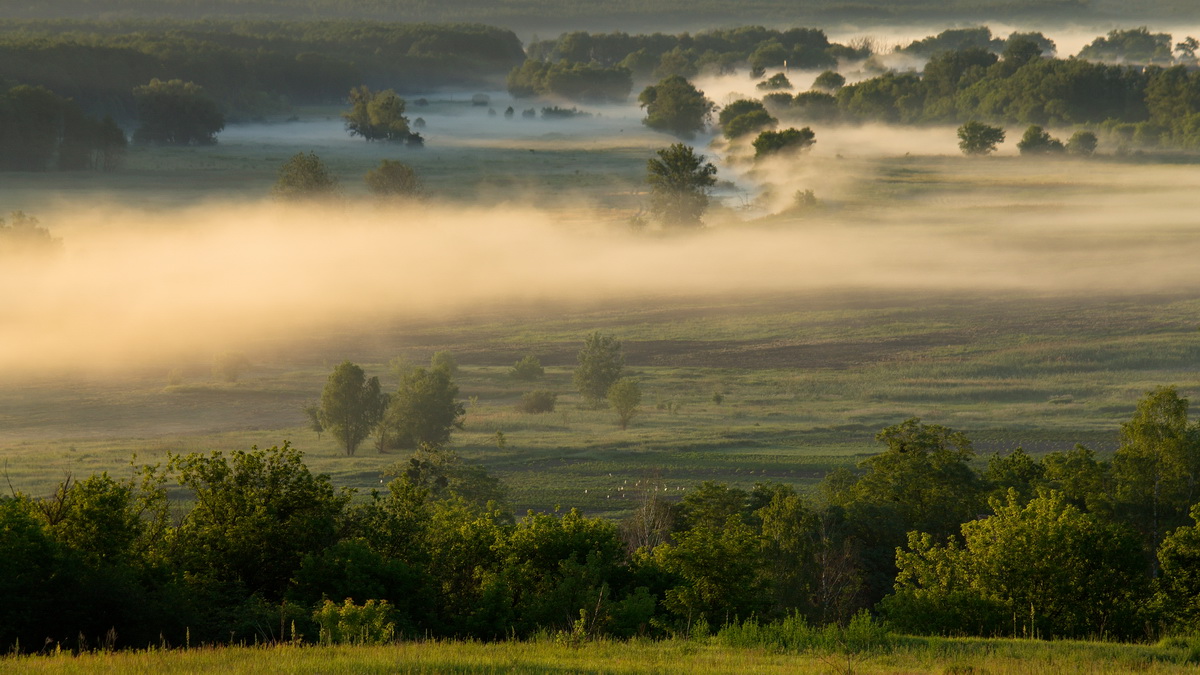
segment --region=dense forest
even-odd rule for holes
[[[327,476],[311,474],[294,447],[173,455],[122,480],[106,474],[66,479],[49,498],[15,494],[0,501],[0,594],[0,645],[35,652],[47,644],[143,646],[338,638],[338,625],[389,637],[448,636],[492,640],[558,630],[585,636],[661,636],[737,630],[741,622],[783,620],[844,624],[866,609],[898,631],[929,634],[1145,639],[1193,627],[1200,611],[1200,586],[1194,574],[1200,557],[1200,424],[1188,420],[1188,400],[1164,386],[1146,394],[1120,431],[1121,445],[1108,462],[1083,446],[1034,458],[1019,448],[979,461],[966,434],[913,418],[879,432],[880,453],[827,476],[814,494],[799,494],[789,485],[761,482],[748,491],[717,483],[670,485],[653,475],[630,476],[623,485],[637,507],[620,523],[557,507],[517,517],[505,504],[505,486],[435,439],[390,468],[386,488],[366,494],[335,490]]]

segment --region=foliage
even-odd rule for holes
[[[225,127],[225,119],[216,102],[197,84],[178,79],[166,80],[152,79],[148,85],[135,87],[133,91],[140,125],[134,134],[134,140],[139,143],[173,145],[210,145],[216,143],[215,135]]]
[[[627,68],[619,65],[606,67],[591,63],[561,61],[556,63],[549,63],[534,59],[527,59],[524,64],[512,70],[507,77],[507,86],[509,93],[518,98],[537,96],[554,96],[577,102],[622,103],[627,100],[633,85],[632,72]]]
[[[808,126],[801,129],[790,128],[779,131],[763,131],[755,139],[752,144],[755,150],[755,158],[759,159],[772,154],[778,154],[785,151],[796,152],[802,152],[808,150],[815,142],[815,134]]]
[[[1171,35],[1164,33],[1150,33],[1145,26],[1133,29],[1114,29],[1105,36],[1096,38],[1079,52],[1079,58],[1100,61],[1145,64],[1168,64],[1172,62],[1172,44]]]
[[[1148,592],[1137,541],[1124,529],[1078,510],[1056,492],[1043,493],[1023,507],[1015,492],[1010,492],[1006,503],[992,500],[993,516],[961,525],[965,544],[961,548],[952,540],[940,547],[929,534],[910,533],[908,551],[897,551],[897,593],[884,603],[888,617],[906,631],[967,631],[980,634],[1006,633],[1047,638],[1112,634],[1129,638],[1143,629],[1136,610]]]
[[[610,335],[604,335],[599,332],[593,332],[586,337],[583,346],[577,356],[578,365],[573,374],[573,383],[590,405],[599,405],[605,398],[610,387],[621,378],[625,363],[625,356],[621,350],[621,343]]]
[[[621,378],[611,385],[606,396],[607,400],[618,416],[618,422],[622,430],[626,430],[630,422],[637,413],[641,400],[641,389],[637,382],[630,378]]]
[[[970,121],[959,127],[957,133],[960,140],[959,147],[965,155],[985,155],[995,151],[996,145],[1004,141],[1005,133],[1002,128],[990,126],[976,121]]]
[[[696,154],[693,148],[681,143],[656,151],[657,157],[647,161],[647,183],[651,186],[650,213],[668,227],[697,227],[702,225],[701,217],[708,207],[708,189],[715,184],[716,166],[705,161],[705,156]]]
[[[765,128],[773,128],[779,122],[764,110],[756,110],[735,117],[724,124],[722,130],[726,138],[732,139],[759,131]]]
[[[312,475],[302,461],[301,453],[286,444],[265,450],[233,451],[227,458],[220,450],[208,454],[171,455],[170,464],[181,486],[191,491],[195,503],[175,530],[169,555],[174,565],[191,576],[200,587],[211,583],[227,585],[273,600],[281,599],[292,575],[305,555],[319,551],[336,542],[339,516],[350,496],[335,492],[327,475]]]
[[[658,84],[650,86],[643,90],[638,99],[641,106],[646,109],[647,116],[642,123],[653,129],[668,132],[685,139],[690,139],[697,133],[704,131],[715,105],[682,76],[674,75],[661,80]]]
[[[1066,145],[1066,150],[1069,154],[1082,157],[1087,157],[1094,154],[1098,144],[1097,137],[1092,131],[1080,130],[1074,133],[1068,141]]]
[[[350,89],[349,100],[352,109],[342,114],[347,129],[352,136],[362,136],[365,140],[406,141],[410,138],[408,119],[404,116],[406,102],[391,89],[373,92],[365,85]]]
[[[533,381],[541,379],[544,375],[544,369],[539,359],[533,354],[527,354],[516,362],[509,371],[509,376],[515,380],[524,381]]]
[[[414,169],[410,166],[401,162],[386,159],[381,161],[379,166],[365,174],[364,179],[369,191],[378,196],[405,199],[418,199],[424,196],[425,190],[423,183]]]
[[[838,72],[826,70],[819,74],[814,81],[813,88],[829,92],[835,92],[844,86],[846,82],[846,78]]]
[[[124,133],[110,116],[99,120],[87,116],[75,101],[63,98],[41,86],[22,85],[6,88],[0,75],[0,171],[40,171],[50,169],[70,170],[89,169],[111,171],[117,167],[126,149],[127,141]]]
[[[789,90],[793,87],[785,74],[781,72],[757,84],[756,88],[760,90],[767,91]]]
[[[361,605],[356,605],[348,598],[340,606],[327,599],[314,613],[313,617],[320,627],[319,642],[324,645],[339,644],[364,645],[374,645],[390,643],[395,637],[395,622],[391,619],[392,609],[387,601],[368,600]]]
[[[451,377],[455,376],[458,372],[458,364],[456,359],[450,351],[445,350],[441,350],[434,353],[431,357],[430,365],[431,369],[444,371]]]
[[[329,377],[322,392],[319,416],[322,427],[336,438],[348,456],[352,456],[361,443],[381,421],[385,409],[388,405],[388,397],[383,394],[377,377],[367,378],[361,367],[347,361],[336,367]]]
[[[459,390],[452,380],[452,370],[443,364],[428,370],[419,367],[405,375],[397,391],[390,398],[381,424],[389,437],[384,447],[414,448],[421,447],[438,448],[448,443],[453,430],[462,428],[461,417],[466,414],[463,404],[456,400]]]
[[[518,410],[525,413],[535,414],[552,412],[554,411],[557,398],[557,394],[553,392],[545,390],[536,390],[522,394],[521,399],[517,406]]]
[[[297,153],[280,167],[277,180],[272,189],[272,194],[278,199],[307,199],[335,197],[338,193],[338,181],[332,176],[324,163],[313,151],[306,153]]]
[[[1038,125],[1031,125],[1025,132],[1017,145],[1018,149],[1022,155],[1036,155],[1061,154],[1065,152],[1066,148],[1062,142],[1052,137]]]

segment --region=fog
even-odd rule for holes
[[[961,189],[759,222],[727,209],[711,213],[707,230],[689,234],[631,233],[624,224],[586,210],[543,209],[529,204],[477,207],[433,202],[413,207],[350,203],[290,206],[269,201],[209,204],[152,211],[107,206],[57,210],[39,215],[66,244],[57,260],[3,268],[0,286],[9,290],[0,319],[0,368],[11,371],[159,364],[269,342],[285,344],[320,332],[369,332],[380,323],[540,305],[567,309],[575,303],[625,299],[645,301],[828,289],[908,289],[1051,293],[1132,293],[1195,290],[1200,280],[1200,244],[1195,223],[1200,172],[1191,167],[1092,165],[1068,162],[1034,168],[1027,163],[957,161],[966,182]],[[871,176],[872,163],[817,155],[758,167],[742,177],[783,193],[809,185],[823,198],[847,198]],[[1070,185],[1037,183],[1067,176]]]

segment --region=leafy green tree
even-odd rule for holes
[[[509,371],[509,375],[514,379],[522,381],[533,381],[541,379],[544,375],[544,369],[539,359],[533,354],[527,354],[521,359],[517,361]]]
[[[958,128],[957,133],[959,140],[959,147],[965,155],[985,155],[995,151],[997,144],[1004,142],[1005,132],[1000,127],[994,127],[975,121],[969,121]]]
[[[303,454],[286,444],[265,450],[235,451],[227,457],[221,452],[170,457],[170,466],[177,473],[179,484],[190,491],[195,504],[176,528],[170,555],[178,569],[201,583],[227,584],[270,600],[281,599],[304,556],[317,553],[337,542],[339,522],[350,495],[336,492],[326,475],[312,475],[301,459]]]
[[[1174,387],[1159,387],[1149,392],[1139,401],[1133,417],[1121,426],[1121,445],[1113,456],[1112,468],[1119,511],[1145,538],[1148,551],[1156,551],[1164,533],[1186,523],[1188,509],[1200,496],[1200,441],[1196,428],[1188,422],[1189,399],[1180,397]]]
[[[767,110],[761,101],[748,99],[740,99],[722,107],[718,115],[718,125],[723,127],[728,124],[731,120],[746,114],[758,111],[767,112]]]
[[[679,530],[686,530],[704,526],[719,529],[732,517],[743,518],[746,514],[750,496],[743,490],[712,481],[705,482],[688,491],[677,507],[678,516],[676,524]]]
[[[641,389],[637,382],[630,378],[621,378],[612,384],[607,393],[607,400],[618,416],[618,422],[622,430],[626,429],[633,418],[638,413],[641,400]]]
[[[693,138],[696,133],[703,132],[714,108],[714,104],[709,100],[684,77],[677,75],[673,75],[643,90],[638,99],[640,104],[647,112],[647,116],[642,123],[653,129],[668,132],[685,139]]]
[[[177,79],[165,81],[153,79],[149,84],[133,88],[140,126],[134,133],[134,140],[141,143],[175,145],[210,145],[216,143],[215,135],[225,127],[225,120],[216,103],[199,85]]]
[[[68,578],[64,575],[64,553],[35,516],[29,500],[1,496],[0,501],[0,580],[0,592],[5,599],[0,605],[0,643],[8,651],[19,645],[40,647],[40,641],[60,627],[54,615],[62,610]]]
[[[351,89],[349,96],[351,109],[342,115],[351,136],[360,136],[367,140],[408,141],[411,134],[407,117],[404,116],[406,102],[391,89],[373,93],[366,85]]]
[[[730,517],[721,527],[714,527],[707,524],[677,533],[673,544],[662,544],[653,549],[653,561],[665,572],[679,580],[664,592],[663,604],[676,618],[679,629],[689,633],[697,623],[702,621],[714,626],[726,625],[736,617],[748,617],[767,608],[770,596],[760,573],[762,562],[760,541],[753,528],[743,522],[740,517]]]
[[[756,85],[756,89],[767,91],[789,90],[793,88],[790,81],[784,73],[777,73],[777,74]]]
[[[1114,510],[1113,499],[1115,489],[1109,463],[1096,460],[1094,452],[1082,445],[1076,445],[1072,450],[1054,452],[1043,457],[1041,463],[1044,469],[1044,479],[1048,487],[1062,493],[1069,502],[1086,511],[1110,519]]]
[[[431,369],[438,370],[442,370],[452,377],[457,374],[458,368],[458,362],[450,351],[442,350],[434,353],[431,357]]]
[[[439,448],[448,443],[453,429],[463,427],[461,420],[466,408],[457,399],[459,388],[453,383],[451,370],[444,367],[435,367],[429,370],[417,368],[405,375],[396,393],[392,395],[382,422],[390,438],[389,447],[411,448],[424,447]]]
[[[1150,591],[1142,571],[1142,555],[1136,537],[1123,528],[1078,510],[1058,492],[1043,493],[1024,506],[1013,491],[1005,502],[992,500],[993,516],[962,524],[963,546],[952,540],[939,546],[929,534],[910,533],[908,550],[897,551],[896,593],[882,604],[887,616],[904,630],[923,632],[970,632],[976,634],[1006,633],[1047,638],[1081,637],[1108,634],[1129,638],[1145,631],[1139,612]]]
[[[1150,33],[1145,26],[1133,29],[1114,29],[1103,37],[1098,37],[1081,49],[1077,56],[1081,59],[1142,64],[1169,64],[1172,60],[1172,44],[1171,35],[1166,33]]]
[[[762,131],[752,143],[755,150],[755,158],[759,159],[772,154],[777,154],[785,151],[800,152],[807,150],[815,143],[815,134],[808,126],[801,129],[790,128],[779,131]]]
[[[1193,524],[1177,528],[1164,538],[1157,552],[1160,574],[1158,581],[1158,596],[1169,620],[1181,631],[1191,630],[1200,619],[1200,503],[1191,507],[1190,514]]]
[[[419,176],[412,167],[401,162],[383,159],[378,167],[368,172],[364,177],[365,182],[370,192],[378,196],[406,199],[413,199],[420,198],[424,195],[425,189]]]
[[[521,401],[517,404],[517,409],[522,412],[534,414],[553,412],[555,408],[557,398],[557,394],[553,392],[545,390],[536,390],[522,394]]]
[[[697,155],[692,147],[679,143],[657,151],[657,158],[650,158],[647,163],[647,183],[651,186],[650,212],[667,227],[697,227],[702,225],[701,217],[707,209],[709,200],[708,189],[715,185],[717,169],[712,163],[706,162],[705,155]]]
[[[1078,130],[1071,136],[1066,145],[1066,150],[1069,154],[1082,157],[1088,157],[1094,154],[1098,144],[1097,137],[1093,132],[1084,130]]]
[[[726,138],[732,139],[767,128],[774,128],[778,121],[764,110],[754,110],[731,119],[723,125],[722,131]]]
[[[1015,491],[1022,504],[1027,503],[1034,495],[1037,488],[1042,482],[1046,471],[1044,466],[1028,455],[1022,448],[1018,447],[1006,456],[1001,456],[998,452],[989,459],[987,468],[983,475],[984,481],[990,484],[993,495],[998,498],[1005,498],[1011,490]]]
[[[1060,154],[1066,151],[1064,144],[1059,140],[1054,138],[1040,126],[1032,125],[1026,129],[1017,145],[1019,152],[1023,155],[1037,155]]]
[[[311,150],[308,154],[298,152],[280,167],[277,181],[272,189],[272,194],[279,199],[298,199],[327,198],[336,196],[338,192],[338,181],[330,173],[323,161]]]
[[[342,446],[348,456],[353,456],[357,448],[380,422],[388,402],[387,396],[383,394],[377,377],[367,378],[362,368],[349,361],[345,361],[334,369],[328,378],[321,396],[320,420],[325,430],[331,433]]]
[[[814,81],[813,88],[829,92],[835,92],[843,87],[846,83],[846,78],[838,72],[828,70],[819,74]]]
[[[595,332],[585,338],[584,345],[577,357],[578,365],[573,375],[574,384],[588,403],[598,406],[605,398],[610,387],[621,378],[625,362],[625,357],[621,350],[621,343],[611,336]]]

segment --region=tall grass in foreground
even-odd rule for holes
[[[384,646],[275,646],[103,652],[1,658],[0,671],[8,673],[225,673],[260,672],[283,673],[518,673],[541,674],[584,673],[653,673],[691,675],[699,673],[795,674],[860,673],[953,673],[961,675],[1052,674],[1185,673],[1195,672],[1200,649],[1200,639],[1173,639],[1150,645],[1069,641],[1049,642],[1027,640],[890,637],[884,644],[847,658],[842,645],[825,646],[826,630],[792,623],[772,637],[759,625],[734,637],[695,640],[562,642],[551,639],[527,642],[511,641],[492,643],[438,641],[401,643]],[[762,646],[731,647],[721,643],[731,640],[754,643],[756,634],[766,643]]]

